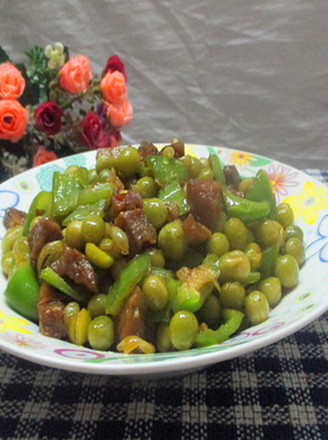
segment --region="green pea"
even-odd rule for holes
[[[246,294],[244,286],[240,282],[236,281],[231,281],[223,284],[221,288],[220,295],[219,297],[222,308],[229,308],[238,310],[242,310],[244,306]]]
[[[270,247],[277,243],[282,246],[284,242],[284,231],[281,225],[276,221],[267,219],[258,223],[258,224],[254,232],[255,233],[256,241],[260,244],[261,248],[265,249]]]
[[[261,292],[265,295],[268,301],[270,307],[272,308],[276,307],[279,302],[280,302],[282,294],[281,282],[280,281],[277,277],[268,277],[260,282],[258,287]]]
[[[203,305],[197,314],[199,322],[203,322],[207,324],[208,327],[213,328],[218,328],[221,320],[221,305],[219,300],[217,296],[213,294],[210,294],[205,301]]]
[[[8,276],[11,270],[15,263],[15,259],[14,252],[11,250],[7,250],[3,255],[1,261],[2,270],[6,277],[7,276]]]
[[[190,177],[191,178],[197,178],[201,170],[202,166],[200,161],[197,157],[193,156],[188,156],[190,159],[188,170]]]
[[[164,268],[165,266],[165,258],[162,250],[155,248],[149,248],[147,251],[147,252],[150,256],[151,260],[151,264],[153,267],[157,267]]]
[[[202,168],[198,176],[199,179],[208,180],[213,180],[214,176],[212,169],[209,167],[205,167],[203,168]]]
[[[305,251],[304,246],[302,242],[299,238],[293,237],[288,239],[285,245],[285,252],[286,254],[294,256],[299,266],[303,265],[305,261]]]
[[[230,244],[230,249],[235,249],[244,250],[247,244],[248,240],[248,231],[246,227],[240,219],[236,218],[229,218],[225,225],[224,232],[228,239]]]
[[[230,245],[226,235],[220,232],[216,232],[212,234],[207,243],[207,249],[208,253],[213,253],[220,257],[221,256],[230,250]]]
[[[23,227],[21,226],[15,226],[13,227],[8,229],[5,234],[1,243],[2,247],[2,252],[4,253],[10,250],[12,250],[14,245],[15,241],[23,235]]]
[[[158,187],[153,177],[149,176],[145,176],[140,178],[137,182],[135,186],[137,192],[140,194],[143,199],[148,198],[152,198],[156,196],[158,191]]]
[[[113,323],[110,317],[104,315],[100,315],[102,316],[98,316],[91,320],[90,324],[88,325],[87,334],[88,341],[92,348],[98,350],[109,350],[112,345],[114,341],[114,332]]]
[[[168,158],[173,158],[175,155],[175,151],[173,147],[169,146],[165,146],[161,151],[161,155]]]
[[[247,257],[242,251],[238,250],[235,250],[228,252],[220,257],[219,262],[220,275],[219,279],[222,284],[229,281],[238,281],[244,283],[247,279],[249,275],[250,271],[250,263]]]
[[[140,162],[140,158],[139,153],[135,148],[131,147],[127,147],[121,151],[116,160],[115,168],[121,176],[125,177],[129,177],[137,173],[139,166]]]
[[[107,301],[107,296],[104,294],[96,294],[98,295],[93,295],[88,302],[87,309],[89,312],[92,318],[105,314],[106,305]]]
[[[113,265],[110,269],[111,274],[114,280],[117,280],[120,276],[123,269],[127,266],[129,261],[128,260],[128,259],[123,257],[121,258],[116,259]]]
[[[158,235],[158,244],[159,248],[163,251],[165,257],[175,261],[181,260],[185,252],[187,247],[187,243],[185,235],[183,229],[182,224],[180,220],[176,220],[163,226]]]
[[[161,228],[168,219],[168,212],[165,203],[161,199],[155,198],[149,199],[143,199],[143,208],[149,220],[156,229]]]
[[[83,220],[82,225],[82,237],[85,242],[89,242],[91,243],[98,244],[105,235],[106,231],[106,225],[103,219],[96,215],[89,215]]]
[[[294,224],[294,213],[290,205],[286,203],[280,203],[277,207],[277,219],[279,223],[284,227],[282,228],[286,228],[286,227]]]
[[[84,246],[85,242],[82,235],[82,221],[76,220],[74,220],[67,225],[66,229],[65,240],[68,245],[68,246],[81,250]]]
[[[168,299],[168,293],[165,282],[162,278],[154,274],[152,274],[147,276],[143,282],[142,287],[143,292],[145,297],[146,303],[150,309],[155,310],[160,310],[164,308],[167,303]]]
[[[97,171],[94,167],[93,169],[88,170],[88,182],[89,184],[94,182],[97,181],[98,177]]]
[[[258,290],[255,290],[246,296],[245,303],[245,314],[251,325],[255,325],[259,324],[267,319],[269,315],[269,305],[268,301],[266,297],[263,293]]]
[[[262,254],[260,246],[256,243],[254,242],[250,242],[246,247],[244,252],[249,259],[252,271],[255,271],[259,269],[261,265],[262,259]]]
[[[102,155],[97,159],[96,164],[96,169],[97,173],[104,169],[110,169],[114,167],[115,167],[116,159],[110,154],[107,155]]]
[[[290,225],[286,227],[285,232],[285,239],[286,241],[290,238],[296,237],[297,238],[303,242],[304,236],[303,230],[298,226],[296,225]]]
[[[238,186],[238,191],[243,192],[241,193],[247,194],[247,192],[252,183],[254,178],[245,178],[241,180]]]
[[[275,266],[275,276],[278,277],[283,287],[289,288],[293,288],[298,284],[299,274],[299,267],[297,262],[295,258],[291,255],[282,255],[277,258]]]
[[[111,170],[107,168],[104,168],[99,172],[98,179],[101,182],[106,182],[109,178],[111,175]]]
[[[196,316],[192,312],[186,311],[177,311],[171,319],[169,324],[170,334],[171,340],[174,347],[178,350],[186,350],[192,347],[192,346],[196,340],[198,333],[198,322]]]
[[[171,351],[173,347],[172,345],[170,333],[170,328],[168,324],[166,323],[160,323],[157,328],[156,333],[156,346],[158,351],[161,352],[166,352]]]

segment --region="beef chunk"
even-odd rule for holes
[[[143,141],[139,147],[138,149],[139,155],[141,160],[144,161],[148,155],[160,155],[160,153],[158,149],[151,143],[149,143],[145,141]]]
[[[187,218],[182,222],[182,226],[186,237],[189,243],[193,246],[197,246],[210,238],[211,232],[206,226],[199,222],[195,220],[192,214],[189,214]]]
[[[64,245],[64,249],[59,259],[52,263],[50,267],[59,275],[63,277],[67,277],[73,281],[77,284],[81,284],[92,293],[99,293],[98,283],[98,279],[94,269],[90,262],[87,259],[84,254],[83,254],[76,249]]]
[[[144,296],[142,291],[138,285],[136,287],[128,299],[118,319],[117,330],[117,336],[118,342],[128,336],[138,336],[142,338],[146,338],[145,312],[146,310]]]
[[[46,283],[42,283],[39,293],[38,308],[40,331],[43,335],[59,339],[65,339],[67,336],[67,331],[63,319],[65,306],[67,302],[67,299],[53,287]]]
[[[44,245],[51,241],[60,240],[64,237],[63,236],[60,226],[55,222],[41,217],[30,231],[28,236],[28,240],[31,253],[31,262],[33,267],[36,268],[37,262],[38,257]]]
[[[3,223],[6,229],[8,229],[17,226],[23,226],[27,215],[26,213],[15,208],[7,208],[5,214],[4,218]]]
[[[156,243],[157,237],[156,230],[153,226],[149,221],[148,218],[142,209],[135,209],[122,212],[116,217],[115,224],[126,232],[129,240],[130,250],[130,255],[133,256],[135,255],[143,249],[148,246]]]
[[[121,212],[124,211],[137,209],[142,208],[143,204],[142,201],[142,197],[137,193],[131,190],[118,192],[114,193],[111,199],[111,204],[110,213],[113,219]]]
[[[238,190],[239,184],[241,180],[241,178],[235,165],[228,165],[224,166],[223,171],[225,177],[226,183],[227,186],[231,186],[236,190]]]
[[[191,212],[195,220],[203,224],[212,230],[214,229],[217,221],[218,214],[223,207],[222,200],[221,186],[219,182],[215,181],[210,181],[198,179],[191,179],[187,185],[187,200],[190,206]]]

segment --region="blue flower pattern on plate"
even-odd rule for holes
[[[306,249],[307,260],[317,254],[319,254],[319,258],[321,262],[328,263],[328,214],[326,214],[321,220],[318,225],[317,230],[317,234],[318,238],[308,245]]]

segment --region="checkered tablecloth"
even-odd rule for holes
[[[142,440],[155,439],[188,439],[289,440],[328,440],[328,312],[310,325],[280,342],[244,356],[220,363],[193,374],[169,379],[151,380],[131,379],[73,373],[36,365],[0,351],[0,439],[100,439],[138,439]],[[328,182],[328,173],[315,170],[306,170],[321,181]]]

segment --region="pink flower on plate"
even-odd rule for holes
[[[280,200],[288,195],[288,188],[290,188],[298,186],[298,181],[294,180],[298,174],[298,172],[293,170],[288,167],[281,164],[273,165],[275,164],[270,164],[269,167],[268,172],[276,198],[278,204]]]

